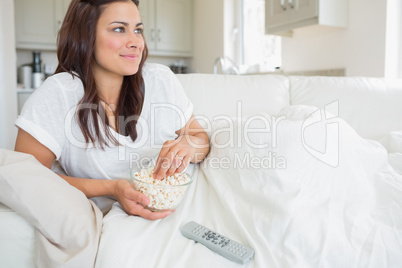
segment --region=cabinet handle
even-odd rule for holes
[[[285,10],[286,12],[285,0],[281,0],[280,4],[284,12]]]
[[[294,5],[293,0],[288,0],[288,5],[291,6],[289,7],[293,9],[294,7]]]
[[[162,30],[158,29],[157,35],[158,39],[158,42],[161,42],[161,31]]]

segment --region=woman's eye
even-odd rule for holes
[[[143,34],[143,29],[142,28],[138,28],[134,30],[134,33],[137,34]]]
[[[124,27],[116,27],[118,28],[114,28],[113,31],[121,33],[125,32],[125,31]]]

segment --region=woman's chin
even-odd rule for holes
[[[125,72],[124,72],[123,76],[130,76],[136,74],[138,71],[138,67],[137,69]]]

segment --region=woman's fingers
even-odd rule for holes
[[[154,174],[155,174],[160,171],[159,170],[162,164],[163,159],[164,159],[169,151],[170,148],[166,147],[165,148],[166,141],[163,148],[162,146],[162,148],[158,156],[155,166],[154,170]]]
[[[149,199],[143,194],[135,190],[128,181],[124,180],[120,180],[118,183],[118,189],[116,190],[117,194],[117,199],[119,203],[125,212],[131,215],[137,215],[149,220],[155,220],[164,218],[172,213],[172,211],[158,212],[153,212],[143,207],[149,205]]]
[[[183,151],[181,151],[177,153],[173,152],[169,152],[168,156],[166,157],[161,157],[160,165],[156,168],[155,169],[154,174],[154,178],[157,179],[161,179],[166,176],[170,176],[176,173],[182,172],[179,170],[184,170],[188,165],[191,159],[191,157]]]
[[[170,176],[176,173],[182,172],[188,165],[191,160],[191,149],[188,144],[186,139],[183,138],[175,140],[165,142],[158,157],[155,167],[153,175],[155,179],[161,179],[166,176]]]
[[[177,173],[180,173],[184,171],[187,167],[191,161],[191,159],[190,155],[188,155],[185,157],[184,158],[181,164],[176,170]]]
[[[141,204],[131,201],[131,205],[122,208],[128,213],[128,214],[142,217],[149,220],[155,220],[164,218],[172,214],[172,211],[157,212],[153,212],[145,208]]]
[[[167,175],[167,172],[170,168],[176,155],[177,155],[179,149],[177,146],[173,146],[178,143],[176,142],[178,141],[168,141],[164,143],[163,147],[160,152],[157,161],[154,171],[154,178],[157,179],[161,179]]]
[[[153,212],[147,209],[143,208],[140,210],[140,214],[137,216],[140,216],[146,219],[151,220],[155,220],[164,218],[172,214],[172,211],[157,212]]]
[[[117,199],[122,198],[129,200],[131,200],[136,203],[140,203],[144,205],[148,205],[149,203],[149,199],[143,194],[135,190],[129,182],[125,180],[119,180],[118,183],[116,191],[117,197]]]
[[[172,153],[169,153],[167,156],[159,155],[159,159],[158,164],[159,165],[155,166],[154,173],[154,178],[159,180],[166,176],[166,173],[170,166],[172,161],[171,159],[173,158]]]
[[[176,173],[179,173],[183,171],[188,165],[191,159],[189,155],[187,154],[186,156],[186,152],[182,151],[180,151],[174,158],[170,167],[168,171],[167,170],[167,175],[170,176]]]

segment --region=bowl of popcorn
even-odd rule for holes
[[[193,181],[192,177],[186,173],[177,173],[170,176],[166,176],[160,180],[153,178],[154,167],[146,167],[138,171],[130,171],[131,181],[134,189],[142,193],[148,197],[150,202],[146,208],[152,211],[161,211],[174,210],[181,202],[188,188]]]

